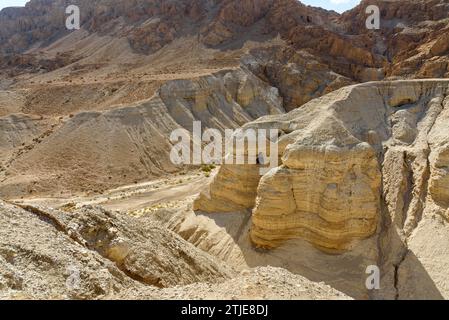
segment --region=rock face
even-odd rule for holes
[[[0,220],[2,224],[0,231],[0,299],[228,299],[232,296],[237,296],[241,299],[279,298],[302,299],[350,299],[347,296],[323,284],[316,284],[300,276],[293,275],[286,270],[275,268],[259,268],[239,273],[219,262],[214,262],[212,256],[198,249],[170,231],[159,226],[145,218],[134,218],[109,212],[97,207],[84,206],[79,208],[69,205],[65,206],[63,211],[40,207],[25,206],[21,207],[0,201]]]
[[[446,227],[448,204],[446,191],[448,179],[447,165],[448,129],[442,125],[447,119],[449,82],[440,80],[367,83],[345,88],[315,100],[285,115],[262,118],[245,126],[245,128],[278,128],[284,133],[279,139],[281,165],[261,177],[257,184],[255,166],[246,168],[227,166],[222,167],[209,190],[195,201],[194,209],[210,212],[231,212],[237,210],[252,210],[250,238],[255,246],[270,248],[282,246],[290,239],[304,239],[322,251],[336,254],[350,251],[368,238],[377,238],[379,248],[368,241],[365,245],[367,251],[377,252],[379,265],[383,268],[385,282],[391,284],[399,277],[393,287],[382,292],[383,296],[403,298],[448,296],[447,281],[441,278],[441,273],[448,263],[448,255],[442,245],[424,233],[423,229],[434,228],[436,233],[443,235]],[[406,283],[413,268],[422,269],[429,286],[421,289]],[[429,252],[424,252],[424,238],[442,251],[430,255],[435,259],[430,263]],[[250,186],[245,178],[249,175],[255,179]],[[442,225],[438,228],[433,221],[438,221]],[[225,192],[229,188],[235,189],[232,193]]]
[[[82,13],[82,29],[92,34],[106,35],[116,38],[125,39],[136,52],[148,54],[155,52],[183,37],[195,37],[197,41],[208,47],[225,48],[241,47],[246,40],[264,41],[280,35],[286,48],[292,48],[312,55],[328,70],[356,81],[380,80],[387,76],[411,76],[440,77],[447,76],[447,48],[445,41],[448,28],[447,16],[449,12],[448,4],[444,0],[364,1],[354,9],[342,15],[322,9],[306,6],[295,0],[221,0],[212,2],[204,0],[186,1],[141,0],[129,2],[118,0],[105,0],[94,2],[83,0],[77,3]],[[0,13],[1,39],[0,51],[7,55],[22,53],[34,46],[43,47],[70,34],[65,27],[65,9],[71,2],[67,0],[47,1],[33,0],[24,8],[7,8]],[[365,10],[370,5],[377,5],[381,12],[382,29],[377,32],[367,30],[365,23],[367,16]],[[54,57],[54,64],[48,58],[36,59],[46,65],[61,66],[70,64],[70,56],[75,52],[65,52],[70,55]],[[23,65],[36,64],[30,56],[26,55],[22,58],[31,62]],[[21,64],[11,60],[10,64]]]
[[[22,208],[0,202],[0,218],[3,226],[0,232],[0,291],[4,293],[10,290],[23,297],[44,298],[99,298],[114,295],[128,288],[141,288],[147,286],[162,287],[223,280],[235,275],[232,269],[213,261],[210,256],[186,242],[173,233],[147,221],[137,221],[133,218],[121,215],[116,215],[100,208],[86,207],[78,209],[67,207],[69,211],[58,211],[46,208],[26,207]],[[78,278],[69,278],[75,274]],[[72,286],[68,283],[73,280]]]
[[[446,1],[397,1],[378,0],[374,1],[362,1],[358,7],[342,15],[342,20],[350,34],[358,34],[361,40],[367,41],[375,53],[385,56],[391,61],[385,69],[386,76],[401,77],[414,73],[417,78],[431,78],[448,77],[448,57],[447,46],[443,44],[448,32],[448,19],[449,5]],[[379,31],[373,34],[364,27],[365,8],[369,5],[377,5],[381,13],[381,27]]]
[[[277,46],[267,49],[254,49],[247,55],[242,58],[242,63],[250,69],[255,74],[262,79],[279,89],[280,94],[284,99],[284,107],[288,112],[310,101],[334,90],[353,83],[351,78],[331,71],[326,64],[321,61],[317,56],[304,51]]]
[[[366,238],[375,233],[379,217],[379,205],[381,177],[375,153],[368,145],[359,144],[351,148],[340,148],[334,145],[324,146],[289,146],[284,155],[283,167],[273,171],[263,177],[258,186],[256,204],[252,218],[253,224],[251,239],[258,246],[269,248],[277,246],[285,240],[304,237],[318,247],[329,250],[346,250],[351,248],[351,241]]]

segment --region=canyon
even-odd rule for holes
[[[81,30],[65,29],[65,9],[72,0],[31,0],[24,8],[6,8],[0,11],[0,216],[0,299],[449,299],[449,229],[449,3],[444,0],[363,0],[357,7],[342,14],[305,5],[295,0],[122,0],[76,1],[81,13]],[[261,175],[260,164],[208,166],[174,164],[170,159],[172,131],[182,129],[192,133],[195,121],[201,122],[202,130],[253,129],[278,129],[279,165]],[[369,31],[365,26],[367,5],[378,5],[381,15],[381,29]],[[369,290],[365,284],[368,266],[379,267],[381,289]]]

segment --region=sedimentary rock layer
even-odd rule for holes
[[[193,121],[201,121],[202,129],[213,128],[223,131],[227,128],[236,128],[263,115],[284,113],[282,100],[277,89],[270,86],[258,78],[248,70],[242,69],[221,71],[215,74],[194,79],[169,81],[160,88],[153,97],[131,105],[121,106],[105,111],[87,111],[60,119],[53,124],[36,117],[22,115],[0,118],[0,149],[5,151],[0,157],[0,184],[0,196],[8,197],[34,193],[50,193],[54,192],[99,190],[175,172],[181,169],[170,161],[170,153],[172,146],[170,136],[173,130],[181,128],[192,131]]]
[[[195,201],[195,209],[211,212],[229,212],[246,209],[253,210],[252,219],[251,239],[256,246],[271,248],[278,246],[288,239],[303,238],[322,249],[333,251],[349,250],[356,241],[375,235],[381,221],[387,219],[384,214],[389,214],[394,223],[407,234],[411,233],[419,220],[427,201],[441,206],[444,213],[447,207],[447,194],[446,150],[449,137],[447,128],[437,127],[446,117],[448,81],[429,80],[371,83],[344,88],[309,103],[304,106],[285,115],[264,117],[245,126],[245,128],[277,128],[284,133],[279,139],[279,147],[282,164],[258,179],[257,166],[238,167],[228,166],[222,167],[208,191]],[[429,135],[435,135],[439,138],[430,139]]]

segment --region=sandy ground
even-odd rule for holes
[[[127,185],[117,188],[109,190],[100,195],[64,197],[33,197],[22,199],[13,199],[10,201],[22,204],[41,205],[56,208],[69,204],[81,205],[100,205],[109,210],[117,210],[121,212],[131,212],[149,208],[165,206],[169,207],[173,206],[177,203],[183,203],[191,200],[200,193],[202,189],[208,185],[213,175],[207,177],[205,173],[200,171],[195,171],[184,175],[173,176],[166,178],[137,184]]]

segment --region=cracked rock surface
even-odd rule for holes
[[[22,208],[1,202],[0,209],[1,228],[0,233],[0,289],[2,294],[9,293],[25,298],[96,298],[118,294],[126,288],[149,286],[162,288],[177,285],[185,285],[201,281],[210,282],[228,279],[235,274],[232,269],[214,261],[210,256],[188,243],[172,232],[148,222],[138,221],[131,217],[116,215],[100,208],[84,207],[73,212],[31,207]]]
[[[172,232],[144,218],[139,219],[112,213],[97,207],[85,206],[80,208],[66,207],[64,211],[41,207],[19,206],[0,201],[0,299],[262,299],[266,298],[277,299],[351,299],[344,294],[322,283],[314,283],[305,278],[280,268],[264,267],[238,272],[187,242]]]

